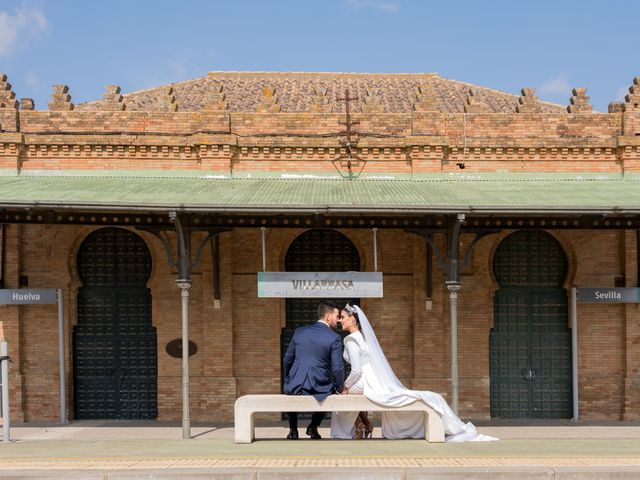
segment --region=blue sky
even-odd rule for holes
[[[236,0],[232,1],[54,0],[0,0],[0,72],[6,73],[18,97],[34,97],[37,109],[46,109],[53,84],[67,83],[74,103],[102,98],[106,84],[120,84],[124,93],[205,75],[214,70],[268,71],[431,72],[443,76],[517,94],[524,87],[535,87],[540,98],[568,105],[572,87],[587,87],[595,109],[606,112],[608,102],[622,99],[635,76],[640,76],[638,41],[640,1],[510,0],[447,1],[391,0]]]

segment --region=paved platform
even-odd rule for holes
[[[421,440],[383,440],[378,427],[371,440],[347,441],[327,439],[315,441],[304,438],[297,441],[285,441],[287,429],[284,423],[260,424],[256,430],[257,441],[248,445],[233,444],[233,425],[193,425],[191,440],[183,440],[180,425],[172,423],[115,421],[111,422],[81,421],[62,426],[51,424],[13,426],[13,443],[0,445],[0,478],[50,479],[55,478],[98,479],[194,479],[303,479],[343,478],[348,479],[495,479],[499,480],[560,479],[567,480],[590,479],[640,479],[640,422],[592,423],[550,422],[544,423],[480,423],[479,432],[502,438],[499,442],[484,442],[456,444],[430,444]],[[329,433],[326,427],[319,430],[325,438]]]

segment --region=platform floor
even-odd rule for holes
[[[237,479],[296,478],[467,479],[592,479],[640,479],[640,422],[608,422],[574,423],[566,421],[548,422],[479,422],[479,432],[499,437],[499,442],[472,442],[460,444],[431,444],[421,440],[384,440],[378,427],[372,439],[356,441],[332,440],[326,424],[319,432],[326,438],[317,442],[304,437],[297,441],[285,441],[287,430],[285,422],[258,425],[256,432],[257,441],[249,445],[236,445],[233,441],[233,427],[229,424],[197,424],[192,427],[192,439],[183,441],[181,426],[175,423],[128,421],[78,421],[67,425],[49,424],[29,424],[13,425],[12,443],[0,443],[0,478],[90,478],[111,479],[230,478]]]

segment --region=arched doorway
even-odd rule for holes
[[[572,414],[571,335],[568,323],[567,291],[562,287],[567,271],[567,258],[560,244],[549,234],[543,231],[522,230],[507,236],[498,247],[493,260],[494,273],[500,286],[494,297],[494,325],[490,332],[490,378],[491,416],[510,418],[570,418]]]
[[[344,235],[336,230],[326,229],[312,229],[303,233],[294,240],[288,249],[285,259],[285,270],[289,272],[329,272],[360,271],[360,259],[355,245]],[[300,326],[310,324],[316,321],[318,303],[323,300],[338,301],[331,298],[324,299],[316,298],[286,298],[286,326],[282,329],[281,338],[281,360],[286,351],[294,331]],[[359,299],[339,299],[340,303],[350,300],[355,302]]]
[[[81,245],[77,258],[78,271],[83,282],[77,297],[77,309],[78,321],[73,333],[74,389],[74,413],[76,419],[154,419],[157,415],[157,370],[156,329],[152,326],[150,290],[145,286],[151,272],[151,256],[145,242],[133,232],[117,228],[103,228],[90,234]]]

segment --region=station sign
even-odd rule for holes
[[[366,298],[383,297],[383,274],[379,272],[258,272],[258,297],[263,298],[275,297],[284,298]]]
[[[618,288],[614,287],[610,288],[577,288],[577,301],[584,303],[640,303],[639,295],[640,293],[640,288]]]
[[[0,305],[14,305],[47,304],[57,304],[57,289],[0,289]]]

